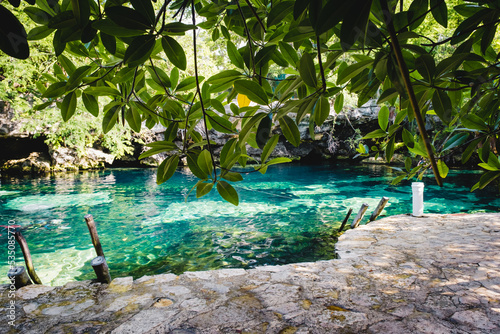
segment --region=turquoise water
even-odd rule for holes
[[[186,203],[184,198],[196,181],[188,172],[180,170],[169,182],[160,186],[155,185],[155,169],[120,169],[72,174],[60,174],[46,178],[2,179],[0,189],[0,225],[6,225],[10,219],[20,226],[29,244],[37,273],[44,284],[60,285],[72,280],[81,280],[95,278],[89,262],[95,255],[84,218],[90,212],[94,217],[106,257],[113,277],[131,275],[135,277],[170,272],[178,274],[190,270],[206,270],[220,268],[248,268],[259,265],[280,264],[334,258],[334,233],[350,207],[354,209],[353,217],[363,202],[370,204],[365,222],[383,195],[391,198],[382,216],[411,212],[411,187],[409,182],[396,187],[389,184],[394,175],[391,169],[380,166],[347,166],[329,165],[309,166],[290,164],[270,167],[266,175],[251,173],[245,176],[245,181],[234,184],[240,195],[240,205],[236,207],[222,200],[215,191],[198,200],[192,193]],[[459,172],[451,171],[443,188],[437,187],[431,176],[425,178],[425,213],[498,212],[500,205],[500,197],[491,190],[470,193],[470,188],[480,177],[479,172]],[[0,258],[0,282],[7,283],[7,248]],[[6,246],[8,232],[0,226],[0,242]],[[17,250],[17,262],[23,266],[22,254]]]

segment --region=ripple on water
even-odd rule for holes
[[[77,206],[92,206],[112,202],[109,192],[96,192],[98,193],[68,194],[66,195],[56,194],[34,195],[16,198],[8,201],[5,207],[15,210],[27,212],[46,210],[58,207]]]

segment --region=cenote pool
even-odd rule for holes
[[[240,195],[240,205],[236,207],[222,200],[215,191],[199,200],[192,193],[187,202],[183,199],[197,180],[182,169],[167,183],[157,187],[155,169],[113,169],[104,171],[57,175],[44,178],[2,179],[0,189],[0,225],[7,225],[10,219],[20,226],[29,244],[36,270],[43,283],[49,285],[61,285],[72,280],[82,280],[95,278],[90,263],[95,254],[83,216],[90,212],[94,217],[112,276],[140,276],[171,272],[178,274],[187,271],[223,268],[249,268],[255,266],[330,259],[334,256],[334,233],[350,207],[354,208],[354,215],[364,201],[370,205],[367,214],[369,216],[382,196],[390,197],[390,201],[382,216],[411,212],[411,187],[409,182],[391,187],[390,180],[395,176],[390,168],[380,166],[314,165],[289,164],[274,166],[266,174],[252,173],[245,176],[245,181],[234,184]],[[470,193],[470,188],[481,177],[478,171],[451,171],[443,188],[437,187],[431,175],[425,178],[425,213],[498,212],[500,205],[500,198],[492,189]],[[7,283],[7,247],[0,259],[0,283]],[[7,245],[7,230],[2,227],[0,239],[3,245]],[[19,265],[24,265],[22,255],[18,248],[16,258]]]

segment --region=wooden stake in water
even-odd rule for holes
[[[358,227],[360,222],[368,208],[369,205],[365,203],[363,203],[357,215],[354,219],[354,220],[351,224],[351,228],[355,228]]]
[[[350,208],[340,227],[338,231],[339,232],[341,232],[344,228],[353,210],[354,209]]]
[[[32,260],[30,252],[26,240],[22,234],[20,230],[14,232],[14,236],[20,247],[22,251],[27,269],[28,269],[28,273],[31,278],[35,284],[42,284],[41,280],[40,280],[35,271]]]
[[[104,257],[102,256],[96,256],[91,262],[91,264],[94,270],[97,277],[97,280],[102,283],[110,283],[111,281],[111,277],[109,273],[109,269],[106,261]]]
[[[14,281],[14,284],[17,290],[27,285],[29,285],[33,284],[23,266],[17,266],[10,269],[9,268],[8,274],[7,274],[10,281]]]
[[[379,203],[375,210],[372,214],[369,220],[369,222],[371,222],[375,220],[380,214],[383,210],[387,203],[388,203],[389,199],[388,197],[382,197],[382,198]]]
[[[93,217],[91,214],[88,214],[84,216],[84,218],[87,224],[89,232],[91,236],[92,242],[94,246],[97,256],[101,256],[104,257],[103,249],[102,248],[98,235]]]

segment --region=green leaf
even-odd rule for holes
[[[439,175],[440,173],[441,178],[445,179],[448,174],[449,170],[449,169],[445,163],[441,160],[438,160],[437,164]]]
[[[77,25],[77,21],[72,11],[63,11],[50,19],[48,24],[48,28],[55,29],[72,28],[76,26]]]
[[[264,67],[271,59],[277,47],[276,45],[270,45],[272,46],[267,46],[258,51],[255,57],[255,65],[258,67]]]
[[[409,157],[408,156],[405,160],[405,167],[406,171],[410,172],[412,168],[412,159]]]
[[[211,155],[209,151],[207,150],[203,150],[199,155],[197,159],[197,164],[199,168],[205,176],[205,179],[208,175],[208,177],[212,177],[213,167]]]
[[[264,165],[268,166],[278,164],[291,162],[292,160],[288,158],[283,157],[279,157],[271,160]]]
[[[207,183],[200,181],[197,183],[196,190],[196,197],[199,198],[204,196],[208,194],[212,189],[214,184],[210,182],[211,183]]]
[[[407,129],[403,129],[402,137],[403,137],[404,144],[409,148],[414,148],[415,146],[415,141],[413,136]]]
[[[173,22],[165,24],[164,29],[164,35],[184,34],[187,31],[197,29],[196,25],[191,25],[185,24],[181,22]],[[138,0],[141,1],[143,0]]]
[[[214,115],[209,117],[209,121],[213,128],[217,131],[223,133],[233,133],[236,131],[232,123],[228,120],[224,118],[219,116]]]
[[[85,27],[89,21],[90,13],[90,0],[71,0],[72,4],[72,10],[77,21],[80,27]]]
[[[115,105],[109,109],[104,115],[102,123],[102,127],[103,131],[105,134],[109,132],[115,125],[117,122],[119,113],[120,105]]]
[[[42,94],[42,97],[47,98],[56,98],[62,96],[66,91],[66,82],[56,82],[48,87],[46,91]]]
[[[441,0],[430,0],[431,12],[435,20],[442,26],[446,28],[447,28],[448,18],[448,11],[447,6],[445,1]]]
[[[265,163],[265,162],[269,157],[272,152],[276,146],[278,142],[279,138],[279,135],[275,134],[277,135],[273,135],[268,141],[264,147],[261,156],[261,163]]]
[[[425,54],[418,57],[415,61],[415,66],[420,75],[428,82],[432,82],[435,74],[436,68],[434,57],[429,54]]]
[[[134,67],[139,65],[143,63],[148,59],[152,52],[154,48],[155,44],[155,35],[144,35],[142,36],[138,36],[134,38],[125,52],[123,62],[130,67]]]
[[[279,45],[279,46],[281,53],[288,63],[294,67],[296,66],[299,59],[297,52],[292,46],[280,40]]]
[[[244,62],[243,58],[235,46],[231,41],[227,41],[227,53],[230,60],[232,64],[241,69],[244,69]]]
[[[145,32],[146,30],[151,28],[151,24],[147,24],[147,19],[139,12],[131,8],[122,6],[114,6],[106,8],[106,16],[118,25],[124,28],[136,30],[142,30]]]
[[[239,198],[237,193],[235,189],[228,183],[226,181],[220,180],[217,184],[217,190],[223,199],[224,199],[232,204],[236,206],[238,206],[239,202]]]
[[[462,155],[462,164],[465,164],[469,160],[473,153],[476,149],[477,146],[481,141],[483,139],[479,138],[471,142],[464,151]]]
[[[151,1],[147,0],[130,0],[130,2],[135,10],[136,10],[146,17],[150,24],[152,25],[155,23],[156,19],[154,9]]]
[[[238,80],[234,82],[234,87],[237,92],[241,94],[245,95],[252,101],[262,105],[268,105],[268,97],[263,88],[254,81],[246,80]]]
[[[268,28],[272,26],[277,25],[282,22],[284,18],[293,12],[295,1],[285,1],[281,2],[277,3],[279,4],[273,6],[270,11],[267,18],[267,26]]]
[[[257,129],[256,136],[256,140],[257,144],[260,149],[263,149],[269,139],[269,136],[271,132],[272,122],[272,118],[271,120],[272,115],[267,115],[269,116],[265,117],[261,120]]]
[[[49,21],[52,17],[50,14],[43,10],[36,7],[27,7],[23,9],[25,10],[24,11],[35,23],[43,25],[48,25]]]
[[[227,172],[222,175],[222,177],[225,179],[232,182],[238,182],[243,180],[243,178],[241,174],[236,172]]]
[[[65,97],[62,102],[61,107],[61,114],[64,121],[67,122],[74,114],[76,110],[77,98],[76,94],[73,92],[69,92]]]
[[[190,77],[186,78],[179,83],[175,90],[178,91],[184,91],[192,89],[196,87],[196,78],[194,77]],[[201,82],[204,78],[200,76],[199,75],[199,79]]]
[[[476,115],[472,114],[468,114],[466,115],[460,119],[462,123],[462,125],[468,129],[475,130],[484,131],[488,130],[488,128],[483,119],[482,119]]]
[[[342,111],[344,104],[344,94],[342,93],[336,97],[334,104],[334,109],[336,113],[340,113]]]
[[[27,39],[27,35],[23,25],[19,21],[14,14],[11,13],[8,9],[1,5],[0,6],[0,49],[8,55],[18,59],[27,59],[29,56],[29,49]]]
[[[360,73],[366,68],[373,64],[373,59],[369,59],[371,60],[365,60],[354,64],[347,67],[341,71],[339,70],[337,81],[337,85],[342,85],[346,83],[351,79]]]
[[[300,144],[300,133],[298,128],[296,124],[289,116],[285,115],[283,117],[279,119],[280,126],[283,133],[285,137],[293,146],[298,147]]]
[[[95,117],[97,117],[99,113],[99,105],[97,100],[94,96],[86,94],[87,93],[82,93],[82,100],[86,109]]]
[[[478,166],[490,171],[499,171],[499,168],[494,166],[492,166],[486,163],[479,163]]]
[[[198,167],[197,161],[197,157],[196,155],[192,153],[188,153],[186,158],[188,166],[192,173],[197,177],[202,180],[207,179],[207,175]]]
[[[207,83],[216,85],[230,83],[240,78],[244,75],[238,71],[234,70],[224,70],[215,75],[212,76],[206,81]]]
[[[447,125],[450,123],[452,116],[452,106],[451,101],[445,91],[439,90],[435,90],[435,91],[432,97],[432,104],[436,113],[441,120]]]
[[[78,87],[82,81],[84,77],[86,77],[89,72],[92,68],[89,66],[83,66],[76,69],[75,70],[70,76],[67,83],[67,90],[70,91]]]
[[[449,139],[448,139],[444,145],[442,150],[443,152],[451,149],[461,145],[468,139],[469,135],[468,133],[460,133],[456,134]]]
[[[90,95],[97,96],[121,96],[121,93],[115,88],[107,86],[98,86],[96,87],[87,87],[83,92]]]
[[[480,181],[477,183],[472,187],[471,192],[477,189],[484,189],[485,187],[496,179],[500,177],[500,172],[496,171],[489,171],[487,172],[481,176]]]
[[[52,29],[45,26],[38,26],[29,31],[28,35],[27,36],[27,40],[33,41],[34,40],[39,40],[43,39],[51,34],[56,29]]]
[[[126,114],[126,120],[132,130],[138,133],[141,131],[141,124],[142,126],[141,116],[135,107],[131,107],[127,109]]]
[[[110,35],[107,34],[101,31],[100,36],[99,34],[102,43],[106,50],[110,53],[114,55],[116,52],[116,39],[114,36]]]
[[[299,67],[299,73],[305,84],[311,87],[316,88],[317,84],[316,72],[312,56],[308,53],[306,51],[306,54],[305,52],[300,60]]]
[[[153,155],[164,152],[168,152],[176,150],[178,150],[177,146],[171,142],[163,141],[156,141],[158,142],[153,142],[145,145],[148,147],[151,147],[151,149],[141,154],[138,159],[140,160]]]
[[[239,134],[239,137],[240,147],[244,148],[248,135],[249,137],[250,130],[260,121],[265,117],[267,117],[267,114],[262,112],[253,116],[243,125],[241,130]]]
[[[118,37],[130,37],[139,36],[144,34],[144,30],[130,29],[124,28],[118,25],[109,19],[102,19],[92,23],[92,27],[97,30],[103,32],[108,35]]]
[[[159,165],[157,173],[157,178],[156,182],[158,185],[163,183],[165,182],[173,176],[178,166],[179,160],[179,156],[177,155],[173,155],[166,159]]]
[[[389,121],[389,117],[390,113],[389,109],[387,106],[383,106],[379,111],[378,116],[378,123],[381,129],[385,131],[387,130],[388,125]]]
[[[330,105],[328,100],[323,94],[318,100],[315,106],[314,111],[314,115],[315,123],[319,126],[321,126],[328,117],[330,112]]]
[[[182,70],[186,70],[187,63],[186,56],[184,50],[180,44],[176,40],[171,37],[167,36],[163,36],[161,41],[163,49],[168,58],[172,64]]]
[[[362,139],[371,139],[382,138],[386,136],[387,136],[387,132],[383,130],[379,129],[377,129],[365,135]]]

